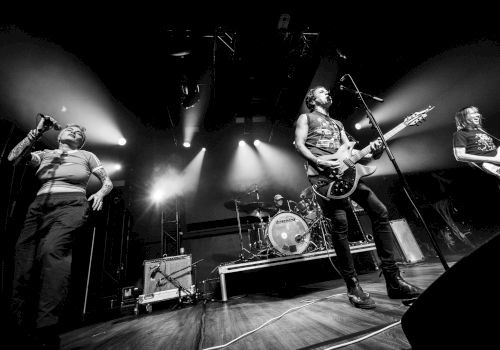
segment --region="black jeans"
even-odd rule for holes
[[[372,223],[372,228],[374,240],[381,265],[382,270],[387,273],[396,273],[399,269],[396,264],[394,254],[394,243],[392,235],[392,230],[389,224],[388,213],[386,206],[380,200],[372,190],[363,182],[359,181],[356,190],[351,194],[350,198],[360,205],[367,213]],[[356,276],[355,268],[348,241],[348,223],[346,210],[351,210],[347,199],[330,200],[328,201],[317,196],[318,202],[327,218],[331,219],[333,228],[331,232],[332,239],[332,243],[336,253],[340,272],[345,280]],[[309,180],[311,184],[315,184],[322,179],[318,176],[310,176]],[[324,187],[319,187],[319,192],[323,194]]]
[[[53,326],[57,324],[67,296],[71,271],[73,241],[87,221],[89,210],[89,204],[84,193],[56,193],[38,195],[28,209],[24,225],[16,244],[15,251],[13,288],[11,303],[11,310],[18,325],[28,329]]]

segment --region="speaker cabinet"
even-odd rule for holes
[[[500,249],[500,235],[498,234],[471,253],[458,261],[433,282],[413,303],[403,315],[401,321],[402,328],[413,349],[491,349],[498,347],[498,322],[497,318],[500,313],[500,304],[496,299],[496,281],[498,277],[498,253]]]
[[[187,255],[181,255],[144,261],[144,294],[146,295],[171,290],[177,291],[180,286],[190,291],[192,287],[192,271],[191,267],[192,261],[191,253]]]
[[[408,263],[418,262],[424,260],[424,256],[406,220],[404,219],[399,219],[390,221],[390,225],[397,243],[396,245],[402,256],[404,261]]]

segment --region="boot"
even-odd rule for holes
[[[361,287],[357,278],[358,277],[352,277],[346,280],[348,298],[351,304],[352,304],[356,307],[363,309],[370,309],[375,308],[375,301],[370,297],[369,293],[364,292]]]
[[[407,282],[402,278],[399,271],[395,271],[391,272],[383,271],[386,282],[386,285],[389,298],[394,299],[410,299],[418,297],[423,291],[422,289]]]

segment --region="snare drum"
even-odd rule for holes
[[[307,248],[310,241],[310,234],[308,226],[304,219],[299,215],[292,212],[284,211],[277,214],[269,221],[267,229],[267,237],[274,249],[283,255],[302,254]]]

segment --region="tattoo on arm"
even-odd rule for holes
[[[32,143],[27,136],[22,141],[17,144],[11,151],[8,156],[8,161],[12,161],[18,158],[26,148],[31,146]]]
[[[96,170],[95,169],[94,173],[100,180],[102,184],[102,186],[100,190],[99,190],[103,196],[104,196],[110,193],[113,188],[113,185],[111,181],[104,168],[101,168]]]

